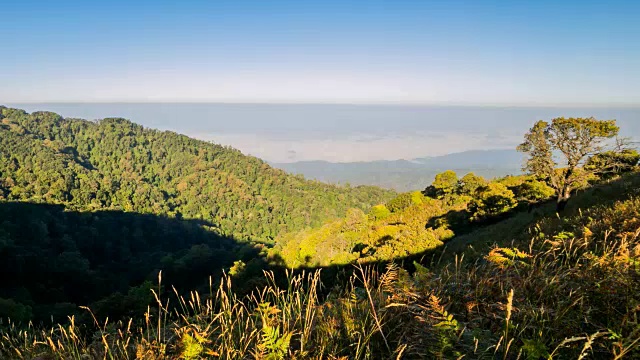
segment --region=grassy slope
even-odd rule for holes
[[[446,245],[445,257],[449,258],[455,254],[464,255],[468,258],[477,258],[482,256],[487,250],[496,245],[501,246],[509,246],[513,244],[520,246],[527,246],[533,236],[539,233],[550,233],[560,228],[584,210],[599,206],[611,207],[618,201],[623,201],[639,194],[640,184],[640,173],[636,172],[615,180],[588,188],[573,196],[561,218],[556,212],[556,205],[554,200],[542,205],[530,212],[518,212],[513,216],[490,226],[482,227],[470,233],[452,238]]]

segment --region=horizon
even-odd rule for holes
[[[640,12],[640,2],[614,0],[606,2],[569,0],[565,1],[505,2],[490,0],[423,1],[405,0],[329,0],[320,2],[235,0],[165,2],[116,0],[108,2],[26,0],[4,4],[0,33],[4,56],[0,57],[0,102],[30,110],[50,110],[65,116],[89,119],[121,117],[151,128],[174,131],[202,140],[229,146],[272,163],[320,160],[342,162],[411,159],[474,150],[515,148],[534,121],[563,117],[592,117],[618,120],[624,136],[640,139],[640,51],[640,24],[634,15]]]
[[[400,105],[324,104],[166,103],[5,103],[29,111],[53,111],[65,117],[92,120],[110,117],[120,117],[149,128],[174,131],[194,138],[234,147],[246,154],[258,157],[270,163],[288,163],[317,160],[338,163],[405,160],[446,155],[473,150],[497,150],[514,149],[523,139],[524,133],[539,119],[547,120],[560,116],[594,116],[601,119],[617,119],[622,129],[621,135],[640,140],[640,107],[516,107]]]
[[[392,107],[396,106],[409,107],[460,107],[483,108],[572,108],[576,107],[591,108],[640,108],[640,102],[602,103],[595,103],[591,102],[583,103],[501,103],[428,102],[320,102],[304,102],[284,101],[280,102],[276,101],[272,102],[248,101],[184,101],[156,100],[140,101],[136,100],[126,101],[30,101],[6,102],[3,104],[36,105],[66,105],[97,104],[185,104],[234,105],[329,105],[352,106],[387,106]]]

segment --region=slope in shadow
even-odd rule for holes
[[[99,317],[116,318],[133,314],[141,314],[153,299],[150,286],[157,287],[158,272],[162,269],[162,283],[175,285],[179,289],[191,289],[207,282],[210,275],[218,279],[223,268],[232,265],[235,260],[243,259],[247,261],[257,257],[257,249],[248,243],[236,241],[213,231],[213,225],[199,220],[184,220],[155,215],[113,211],[78,212],[65,210],[64,206],[17,202],[0,202],[0,273],[2,277],[0,284],[0,318],[10,316],[17,320],[45,320],[64,321],[69,314],[77,313],[79,305],[89,305]]]

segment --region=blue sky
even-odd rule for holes
[[[596,105],[640,103],[640,2],[634,1],[348,1],[245,1],[241,0],[179,1],[21,1],[3,1],[0,25],[0,103],[68,101],[163,101],[392,103],[511,105],[571,104]]]

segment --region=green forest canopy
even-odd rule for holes
[[[361,186],[353,188],[333,186],[291,175],[271,167],[261,160],[241,153],[235,149],[197,140],[171,132],[146,129],[125,119],[112,118],[95,121],[67,119],[50,112],[27,113],[22,110],[0,107],[0,199],[63,204],[70,208],[83,211],[111,209],[142,213],[160,214],[179,218],[204,220],[214,225],[219,233],[239,239],[268,242],[280,233],[322,224],[325,220],[343,216],[348,208],[367,210],[370,206],[393,196],[393,192],[374,187]]]
[[[12,274],[0,286],[0,317],[11,315],[14,319],[49,318],[49,314],[65,314],[79,305],[91,304],[96,310],[105,309],[111,315],[136,312],[136,306],[146,306],[149,295],[147,280],[154,279],[160,269],[164,269],[166,281],[177,286],[195,286],[237,260],[258,261],[256,243],[268,243],[280,233],[318,226],[328,220],[341,217],[351,208],[367,210],[371,205],[393,198],[393,192],[373,187],[337,187],[291,175],[271,167],[259,159],[244,155],[234,149],[196,140],[172,132],[147,129],[123,119],[105,119],[97,121],[67,119],[50,112],[27,113],[22,110],[0,107],[0,258],[5,259],[0,266],[1,274]]]

